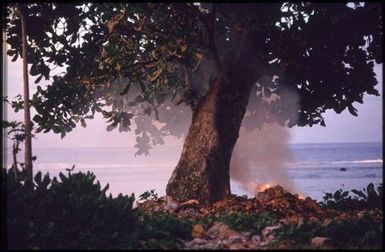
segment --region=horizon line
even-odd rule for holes
[[[65,146],[67,147],[60,147],[49,146],[45,147],[35,147],[34,149],[40,150],[51,149],[88,149],[86,148],[94,149],[109,148],[113,149],[124,148],[136,148],[133,146],[81,146],[71,147]],[[326,144],[376,144],[383,143],[383,141],[368,141],[366,142],[299,142],[289,143],[289,145],[298,145],[296,144],[303,145]],[[183,145],[171,144],[166,144],[163,146],[172,147],[183,147]],[[3,145],[3,150],[11,149],[12,147],[13,146],[5,147]],[[153,148],[158,146],[162,147],[162,145],[155,145],[157,146],[152,146]]]

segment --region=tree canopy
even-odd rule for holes
[[[155,144],[163,142],[162,136],[169,134],[181,136],[183,132],[166,126],[151,128],[143,126],[146,118],[141,115],[150,115],[162,122],[167,122],[187,113],[185,107],[175,105],[186,104],[194,111],[206,93],[216,71],[233,67],[230,62],[237,62],[237,58],[244,58],[244,72],[237,73],[255,78],[255,88],[250,97],[250,101],[257,102],[258,106],[251,106],[244,120],[258,116],[258,122],[275,120],[282,125],[302,126],[318,124],[325,125],[322,115],[328,108],[340,113],[347,108],[352,115],[357,115],[357,110],[351,105],[355,102],[363,103],[363,94],[380,95],[375,88],[377,82],[373,69],[374,63],[382,63],[382,5],[378,3],[350,4],[341,3],[274,3],[229,4],[196,3],[73,3],[69,4],[53,3],[38,3],[21,5],[29,24],[28,31],[30,75],[37,77],[35,83],[40,84],[43,78],[52,82],[45,87],[40,85],[31,102],[38,114],[32,119],[39,125],[37,131],[53,131],[63,136],[78,124],[86,125],[85,119],[91,119],[97,111],[110,121],[109,130],[119,126],[120,130],[129,130],[133,119],[137,125],[139,154],[148,152],[150,140]],[[8,5],[6,9],[6,31],[10,48],[7,53],[15,61],[21,54],[20,20],[14,14],[14,5]],[[267,102],[262,99],[275,94],[283,98],[288,91],[298,94],[295,112],[287,113],[293,106],[282,98]],[[269,107],[262,113],[257,113],[257,107]],[[167,115],[162,119],[159,114],[162,107]],[[63,72],[57,73],[56,67],[62,68]],[[272,112],[281,116],[271,117]],[[257,122],[253,127],[261,127]],[[257,70],[259,75],[252,75]]]

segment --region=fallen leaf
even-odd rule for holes
[[[192,234],[191,234],[193,238],[200,238],[207,237],[207,233],[204,228],[201,224],[197,224],[193,226]]]
[[[217,209],[226,207],[228,202],[227,203],[227,199],[222,199],[224,200],[216,201],[218,202],[214,203],[214,207],[217,208]]]
[[[328,242],[329,238],[325,237],[315,237],[313,238],[312,238],[311,242],[312,246],[317,247],[319,247],[325,244],[327,240]]]

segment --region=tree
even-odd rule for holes
[[[23,92],[24,114],[24,163],[25,167],[24,167],[27,172],[28,179],[27,180],[32,187],[33,183],[33,178],[32,155],[32,138],[31,134],[32,128],[30,113],[29,94],[28,64],[28,60],[27,47],[28,47],[27,40],[27,35],[26,31],[27,27],[25,16],[25,10],[23,5],[16,4],[16,13],[20,20],[21,32],[20,36],[22,41],[21,45],[23,62]],[[15,155],[16,155],[14,152],[14,169],[17,170],[17,165]]]
[[[161,118],[160,114],[174,112],[179,116],[187,113],[183,104],[191,108],[192,114],[191,122],[179,162],[168,183],[166,193],[176,200],[198,199],[209,203],[222,198],[230,193],[229,165],[233,149],[237,140],[242,120],[251,128],[261,127],[264,122],[276,121],[288,127],[319,124],[326,126],[322,115],[328,108],[340,113],[347,108],[351,114],[357,116],[357,110],[351,105],[355,102],[363,103],[363,94],[380,95],[374,87],[377,83],[373,69],[374,63],[382,63],[381,5],[377,3],[352,4],[340,3],[313,3],[203,4],[181,3],[109,4],[62,4],[40,3],[28,5],[29,35],[31,41],[29,51],[30,74],[37,77],[35,82],[39,83],[43,77],[54,81],[44,89],[40,85],[31,102],[38,114],[33,119],[44,132],[51,130],[63,136],[80,122],[85,127],[85,120],[93,117],[96,112],[101,112],[111,123],[106,129],[111,130],[119,125],[119,130],[129,130],[133,120],[137,125],[138,154],[148,153],[150,140],[154,144],[162,143],[162,136],[169,134],[181,135],[179,131],[167,126],[155,127],[151,124],[144,124],[146,115],[165,123],[170,116]],[[20,54],[19,19],[8,19],[6,31],[11,48],[7,53],[16,60]],[[51,67],[65,67],[64,73],[51,75]],[[293,100],[287,99],[289,93],[295,93],[299,99]],[[7,11],[9,18],[13,10],[13,6],[8,6]]]

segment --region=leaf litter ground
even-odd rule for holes
[[[383,209],[362,209],[358,210],[350,209],[341,210],[322,207],[314,200],[309,197],[304,198],[290,193],[278,184],[258,193],[255,197],[249,198],[245,196],[239,196],[233,195],[209,205],[202,204],[197,200],[193,199],[183,202],[177,202],[166,196],[155,199],[150,199],[137,204],[142,209],[148,214],[169,214],[181,219],[188,219],[194,223],[191,233],[191,239],[185,241],[185,249],[241,249],[286,248],[337,248],[341,245],[360,249],[359,245],[344,244],[338,241],[338,232],[321,232],[336,223],[349,223],[362,222],[363,218],[370,218],[371,223],[382,225],[383,217]],[[375,241],[376,245],[382,247],[382,241]],[[314,231],[317,227],[320,232],[321,236]],[[302,235],[295,235],[302,232]],[[334,233],[336,237],[331,237]],[[380,228],[382,237],[382,228]]]

